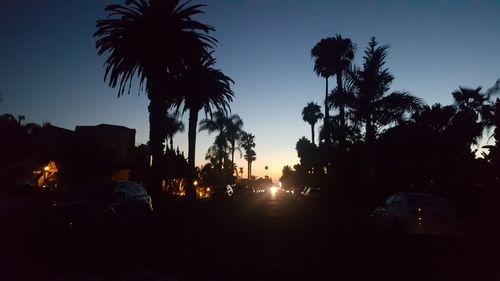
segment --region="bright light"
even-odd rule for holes
[[[193,185],[196,186],[198,185],[198,181],[196,180],[194,180]]]
[[[274,195],[277,193],[278,189],[278,188],[274,186],[273,185],[270,189],[271,194]]]
[[[49,169],[49,166],[45,166],[44,169],[46,171],[50,170]]]
[[[206,190],[208,192],[212,191],[211,190],[209,186]]]

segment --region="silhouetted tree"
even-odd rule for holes
[[[25,116],[23,115],[18,115],[18,122],[21,126],[22,124],[22,122],[25,121]]]
[[[349,68],[351,62],[354,56],[355,47],[349,38],[344,38],[340,35],[335,35],[337,36],[323,39],[315,45],[311,51],[311,55],[315,60],[314,70],[317,75],[325,78],[326,85],[325,96],[325,105],[324,126],[327,128],[326,124],[329,118],[329,109],[327,100],[328,98],[328,78],[333,75],[337,75],[337,85],[339,96],[343,97],[342,73]],[[342,102],[339,106],[341,127],[345,127],[345,117],[344,113],[345,103],[345,99],[341,98]],[[327,137],[327,142],[330,140]]]
[[[379,46],[374,37],[372,37],[368,47],[365,51],[364,62],[361,69],[355,68],[350,74],[354,90],[347,103],[350,108],[354,118],[365,125],[365,129],[367,184],[367,188],[371,189],[372,178],[374,173],[372,157],[373,157],[373,147],[376,135],[379,129],[408,119],[410,113],[419,110],[424,101],[406,92],[396,91],[389,93],[391,84],[394,78],[384,66],[387,53],[388,45]]]
[[[310,173],[314,172],[318,161],[317,160],[317,147],[305,137],[303,137],[298,140],[296,144],[296,148],[297,154],[300,160],[300,163],[303,169],[309,173]]]
[[[158,197],[161,187],[161,167],[164,137],[163,128],[165,114],[169,105],[169,100],[179,93],[172,90],[170,86],[172,79],[178,76],[186,67],[186,62],[191,57],[197,57],[208,56],[208,49],[217,41],[206,34],[214,28],[191,19],[194,15],[202,13],[200,9],[204,5],[196,5],[180,4],[180,0],[128,0],[125,5],[109,5],[105,8],[109,18],[96,21],[97,30],[93,35],[97,38],[96,45],[99,55],[107,54],[107,58],[105,62],[106,69],[104,79],[112,87],[118,86],[118,96],[130,92],[132,81],[136,78],[139,82],[139,91],[144,89],[150,101],[149,107],[150,141],[153,158],[152,177],[153,195]]]
[[[256,160],[256,154],[253,148],[256,146],[255,141],[254,143],[255,136],[249,133],[245,132],[242,133],[241,141],[241,145],[245,151],[244,158],[247,161],[248,165],[247,174],[248,172],[248,179],[251,179],[251,166],[252,162]]]
[[[471,129],[470,133],[474,135],[471,143],[476,143],[482,136],[483,129],[490,125],[487,120],[493,108],[488,95],[481,93],[481,87],[474,89],[459,87],[459,90],[454,91],[452,94],[455,101],[454,105],[459,114],[456,117],[457,121],[467,122],[469,126],[468,129]]]
[[[316,123],[319,119],[323,118],[324,115],[321,112],[321,107],[317,104],[313,102],[309,102],[302,112],[302,117],[304,121],[310,124],[311,128],[311,140],[314,145],[315,141],[315,131],[314,127]]]
[[[222,111],[216,111],[212,116],[202,119],[199,123],[199,130],[200,132],[204,130],[208,131],[209,134],[216,132],[218,133],[214,143],[216,147],[214,148],[210,148],[207,154],[218,157],[217,162],[215,166],[222,170],[223,159],[227,156],[227,152],[226,131],[226,127],[228,120],[226,113]]]
[[[214,68],[215,61],[210,55],[206,55],[194,60],[188,60],[186,68],[176,83],[176,88],[185,94],[184,96],[175,100],[174,103],[177,107],[183,106],[183,112],[189,111],[188,143],[188,162],[192,170],[195,171],[195,159],[196,133],[198,121],[198,113],[203,108],[207,116],[212,117],[214,109],[227,115],[229,108],[229,103],[232,101],[234,94],[230,86],[234,82],[220,70]],[[195,190],[192,184],[194,179],[194,174],[188,181],[188,185],[186,191],[186,198],[191,199],[195,199]]]
[[[279,180],[282,184],[283,187],[288,188],[295,186],[296,184],[294,177],[294,172],[292,168],[288,165],[287,165],[283,167],[282,171],[282,175],[279,179]]]
[[[225,133],[227,141],[229,142],[231,155],[231,164],[235,169],[236,171],[236,167],[234,161],[234,154],[236,150],[240,150],[240,159],[241,157],[241,151],[238,146],[237,148],[237,143],[241,138],[243,130],[243,121],[238,115],[234,114],[230,116],[229,116],[227,120],[226,129],[226,133]]]
[[[165,128],[164,129],[165,135],[168,140],[170,144],[170,150],[172,151],[174,150],[173,143],[173,139],[174,135],[180,132],[184,132],[185,127],[183,123],[179,118],[177,114],[171,114],[167,113],[165,120],[164,126]]]

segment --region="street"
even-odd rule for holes
[[[2,280],[218,280],[222,279],[241,280],[315,280],[334,279],[345,280],[378,279],[433,280],[498,280],[498,246],[485,240],[477,241],[473,239],[458,240],[443,238],[402,235],[371,228],[365,221],[337,210],[318,201],[308,201],[283,194],[274,195],[267,194],[216,202],[196,202],[168,201],[149,229],[119,234],[106,238],[42,237],[28,225],[18,220],[13,227],[3,230],[0,274]]]

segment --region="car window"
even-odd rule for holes
[[[129,192],[129,190],[125,184],[121,184],[116,188],[115,193],[116,194],[120,192],[124,192],[125,196],[124,197],[134,196]]]
[[[387,206],[392,206],[393,204],[393,200],[394,202],[395,195],[390,196],[385,202]]]
[[[131,182],[126,182],[125,184],[124,182],[125,189],[126,187],[128,197],[132,197],[141,195],[141,190],[140,190],[137,188],[135,183]]]
[[[401,204],[402,200],[402,196],[400,195],[395,195],[393,201],[392,205],[396,206]]]
[[[147,193],[145,189],[141,186],[139,184],[135,184],[134,182],[134,187],[135,187],[139,195],[147,195]]]
[[[445,199],[440,197],[424,194],[412,194],[408,195],[408,201],[410,205],[422,206],[435,207],[448,207],[449,205],[448,201]]]

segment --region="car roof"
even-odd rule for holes
[[[441,204],[446,205],[448,204],[448,200],[442,197],[437,196],[432,194],[425,193],[409,192],[404,192],[406,193],[400,192],[402,193],[398,193],[398,194],[406,196],[411,202],[412,198],[413,200],[420,201],[424,200],[426,201],[430,201]]]

